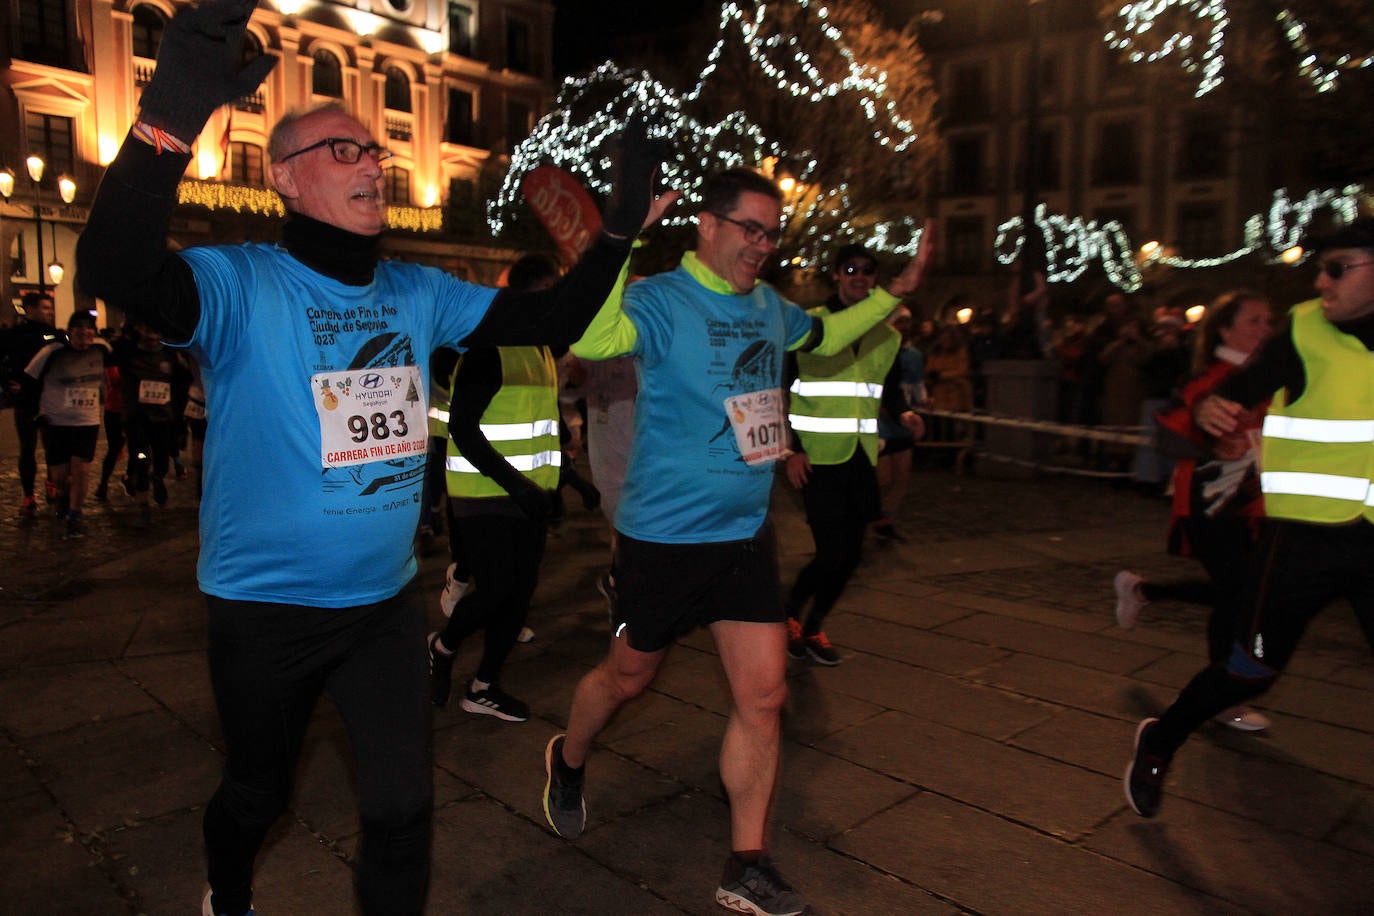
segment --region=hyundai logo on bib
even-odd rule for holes
[[[375,373],[367,373],[361,377],[359,382],[360,386],[366,389],[378,389],[384,382],[384,378],[381,374]]]

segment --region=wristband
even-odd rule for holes
[[[138,139],[153,147],[156,154],[161,154],[166,151],[184,154],[189,154],[192,146],[162,129],[151,125],[141,120],[135,123],[131,129],[131,134]]]

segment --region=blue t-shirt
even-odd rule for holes
[[[782,386],[783,354],[811,332],[812,318],[764,283],[745,296],[715,292],[703,286],[684,267],[631,284],[625,293],[624,310],[635,326],[639,388],[635,408],[635,437],[615,527],[635,539],[664,543],[702,543],[741,540],[754,536],[766,517],[773,474],[772,464],[749,466],[742,459],[723,401],[730,396]]]
[[[496,291],[460,281],[434,268],[383,260],[369,286],[349,286],[313,271],[275,245],[195,247],[180,253],[193,270],[200,298],[200,320],[188,347],[202,368],[207,415],[198,579],[203,592],[229,599],[334,607],[372,603],[394,596],[416,572],[412,544],[419,517],[427,440],[425,396],[431,353],[440,346],[456,346],[484,317]]]

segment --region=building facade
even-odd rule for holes
[[[354,112],[395,155],[384,171],[392,225],[386,243],[388,255],[435,264],[466,278],[491,283],[515,253],[491,247],[481,208],[487,190],[499,182],[509,150],[522,141],[553,99],[551,0],[262,0],[249,24],[240,52],[246,60],[266,52],[281,59],[256,93],[216,112],[197,139],[170,235],[174,244],[275,238],[281,203],[270,190],[266,146],[271,125],[286,111],[336,99]],[[94,190],[136,115],[140,93],[151,76],[163,30],[183,0],[7,0],[0,77],[8,91],[0,101],[0,166],[16,173],[14,194],[0,206],[0,273],[4,281],[0,321],[23,291],[38,287],[43,262],[59,261],[68,267],[56,290],[60,322],[76,305],[73,250]],[[32,183],[24,163],[34,153],[46,160],[42,182]],[[76,181],[74,201],[63,203],[56,183],[62,175]]]

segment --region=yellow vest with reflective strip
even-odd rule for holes
[[[1341,524],[1363,517],[1374,522],[1374,356],[1356,337],[1341,332],[1322,315],[1319,300],[1310,300],[1292,308],[1292,337],[1304,368],[1306,384],[1300,397],[1289,405],[1286,390],[1276,394],[1264,423],[1261,482],[1267,516],[1316,523]]]
[[[503,383],[481,417],[480,429],[493,446],[514,468],[544,490],[556,489],[561,458],[558,421],[556,364],[546,347],[520,346],[498,348]],[[508,495],[504,488],[482,474],[459,451],[452,438],[447,438],[446,489],[451,496],[465,498],[499,497]]]
[[[441,385],[438,381],[432,378],[429,387],[429,407],[427,415],[429,436],[433,438],[448,438],[448,433],[450,398],[449,390]]]
[[[851,347],[838,354],[826,357],[804,352],[797,353],[798,378],[790,386],[789,422],[812,463],[824,465],[839,465],[850,459],[857,445],[862,445],[871,463],[876,465],[879,447],[878,422],[884,380],[899,351],[900,335],[881,321],[871,328]],[[810,313],[824,316],[830,310],[823,306]]]

